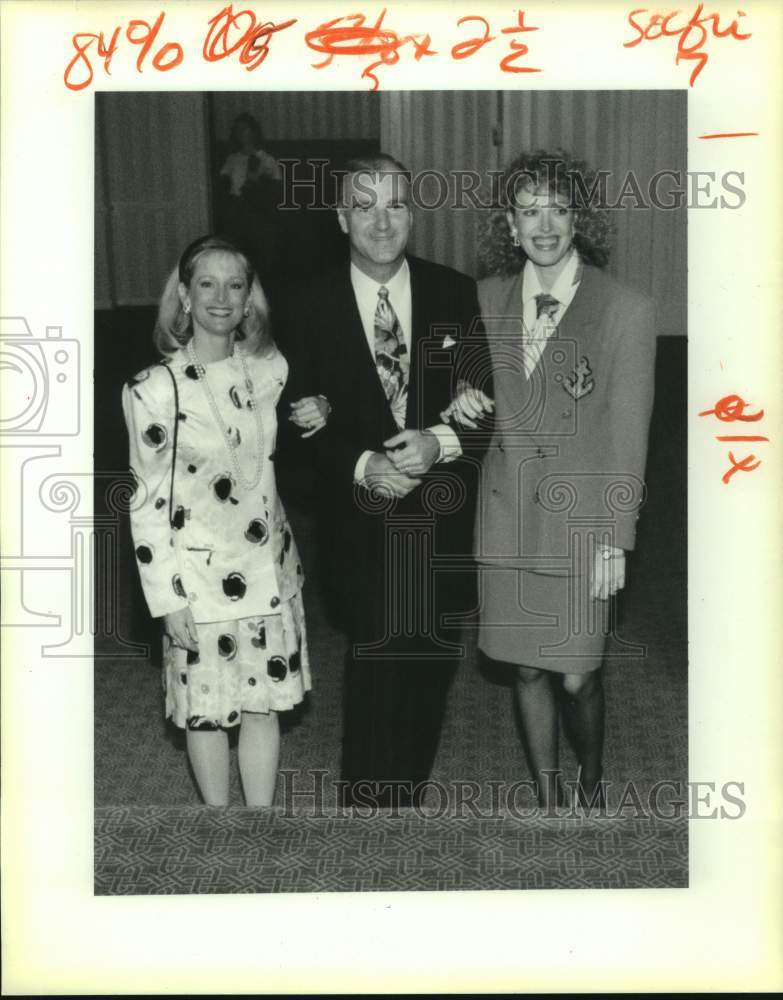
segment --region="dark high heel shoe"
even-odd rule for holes
[[[606,813],[606,798],[605,783],[603,779],[603,772],[601,772],[598,781],[594,784],[591,792],[589,795],[582,784],[581,778],[582,768],[580,764],[578,767],[575,789],[576,804],[589,813],[595,812],[602,813]]]

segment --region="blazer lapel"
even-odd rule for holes
[[[595,332],[600,319],[602,301],[600,272],[591,266],[585,265],[580,285],[558,328],[557,339],[574,339],[582,353],[592,348],[595,341]]]

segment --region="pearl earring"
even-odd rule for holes
[[[190,306],[188,303],[184,303],[183,306],[183,311],[187,316],[190,312]]]
[[[521,245],[516,228],[511,228],[512,242],[513,247],[520,247]]]

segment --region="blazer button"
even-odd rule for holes
[[[277,597],[273,597],[270,601],[270,605],[272,608],[276,608],[280,603],[280,599]]]
[[[571,411],[567,410],[563,410],[561,415],[565,420],[571,416]]]

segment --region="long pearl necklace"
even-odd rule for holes
[[[254,411],[256,423],[256,465],[254,477],[250,479],[246,478],[241,468],[236,446],[223,419],[209,384],[206,368],[198,359],[191,338],[186,345],[186,352],[198,375],[198,380],[203,389],[213,416],[223,436],[237,479],[246,490],[253,490],[261,480],[262,475],[264,448],[264,436],[261,409],[256,400],[253,383],[248,370],[244,354],[241,350],[235,348],[235,352],[239,357],[244,375],[245,385],[249,398],[249,406]]]

